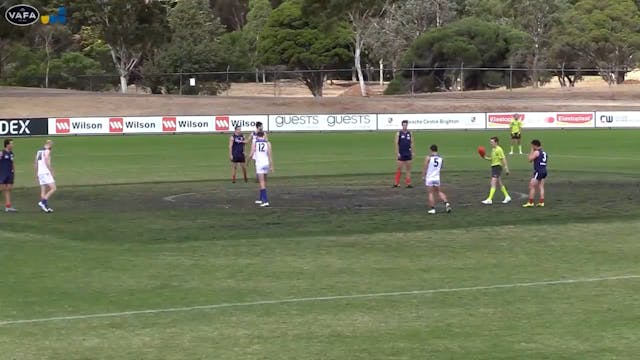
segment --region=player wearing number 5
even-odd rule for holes
[[[445,193],[441,190],[440,173],[443,166],[443,159],[438,153],[438,148],[435,144],[430,146],[431,154],[426,157],[423,173],[423,179],[425,180],[425,184],[428,190],[428,195],[430,210],[428,210],[428,214],[436,214],[435,205],[435,196],[437,193],[439,197],[445,204],[445,208],[447,212],[451,212],[452,209]]]
[[[274,170],[272,155],[272,150],[270,142],[266,139],[263,130],[256,133],[256,139],[252,146],[250,157],[255,159],[256,171],[260,187],[260,199],[255,202],[262,207],[268,207],[269,205],[266,186],[267,176],[269,172]]]
[[[504,196],[503,204],[510,203],[511,199],[506,188],[502,182],[501,177],[503,166],[507,176],[509,172],[508,164],[502,148],[499,144],[499,140],[497,137],[493,137],[489,140],[492,147],[491,157],[485,155],[483,159],[491,161],[491,179],[490,184],[491,186],[488,198],[482,201],[483,204],[489,205],[493,204],[492,199],[495,193],[498,184]]]
[[[533,168],[534,172],[529,184],[529,198],[527,203],[522,206],[525,207],[533,207],[536,190],[537,188],[539,191],[539,203],[535,206],[544,207],[544,201],[545,191],[544,187],[545,179],[547,176],[547,166],[548,156],[547,152],[542,149],[540,140],[533,140],[531,143],[531,150],[528,156],[528,160],[533,163]]]

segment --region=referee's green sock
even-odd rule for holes
[[[489,198],[489,200],[493,200],[492,199],[495,193],[496,189],[493,187],[491,187],[489,194],[488,200]]]
[[[504,198],[510,197],[507,191],[506,186],[503,185],[501,188],[501,190],[503,194],[506,197]]]

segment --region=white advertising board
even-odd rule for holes
[[[640,112],[636,111],[606,111],[602,112],[596,112],[596,127],[601,128],[633,128],[640,127]]]
[[[215,125],[213,130],[217,132],[223,131],[226,132],[234,131],[236,126],[240,126],[242,131],[254,131],[256,128],[256,123],[261,122],[263,125],[263,131],[269,131],[268,116],[266,115],[245,115],[247,116],[239,115],[219,115],[213,117]]]
[[[109,134],[109,117],[79,117],[77,118],[49,118],[48,126],[50,135],[81,134]]]
[[[407,120],[409,129],[425,130],[454,129],[485,129],[485,113],[443,113],[441,114],[378,114],[378,130],[400,130],[402,121]]]
[[[339,114],[319,115],[269,115],[269,132],[284,131],[372,131],[376,130],[376,114]]]

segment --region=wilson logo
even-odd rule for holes
[[[66,133],[70,133],[71,126],[70,125],[70,119],[66,118],[67,119],[56,119],[55,127],[56,131],[56,133],[62,133],[62,134]]]
[[[17,26],[28,26],[33,24],[39,20],[40,14],[38,10],[34,7],[30,5],[24,4],[20,4],[9,7],[5,13],[5,19],[10,23]]]
[[[165,132],[173,132],[177,131],[177,127],[176,118],[174,117],[163,117],[162,122],[162,131]]]
[[[216,116],[215,121],[215,130],[218,131],[228,131],[230,126],[229,125],[229,117],[227,116]]]
[[[110,118],[109,121],[109,132],[112,133],[122,133],[124,129],[123,119],[121,118]]]

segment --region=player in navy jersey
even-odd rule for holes
[[[0,190],[4,192],[5,202],[5,212],[13,212],[17,211],[11,204],[11,191],[13,187],[15,174],[14,157],[13,148],[14,144],[12,139],[4,139],[4,146],[0,158]]]
[[[397,158],[397,166],[395,178],[394,187],[398,187],[400,182],[403,168],[405,172],[405,183],[408,188],[413,187],[411,181],[411,171],[412,159],[414,155],[414,141],[412,135],[408,130],[408,120],[402,120],[402,129],[396,134],[395,141],[395,147]]]
[[[533,163],[533,175],[529,184],[529,198],[527,203],[522,206],[525,207],[533,207],[536,190],[537,188],[539,192],[539,202],[535,205],[539,207],[544,207],[544,200],[545,192],[544,185],[547,174],[547,167],[548,155],[546,151],[544,151],[539,140],[533,140],[531,143],[531,150],[528,156],[528,160]]]
[[[232,183],[235,183],[236,181],[238,163],[241,167],[243,172],[244,181],[248,183],[247,172],[244,150],[246,141],[241,131],[241,127],[236,125],[234,133],[231,136],[229,140],[229,153],[230,159],[232,163]]]

